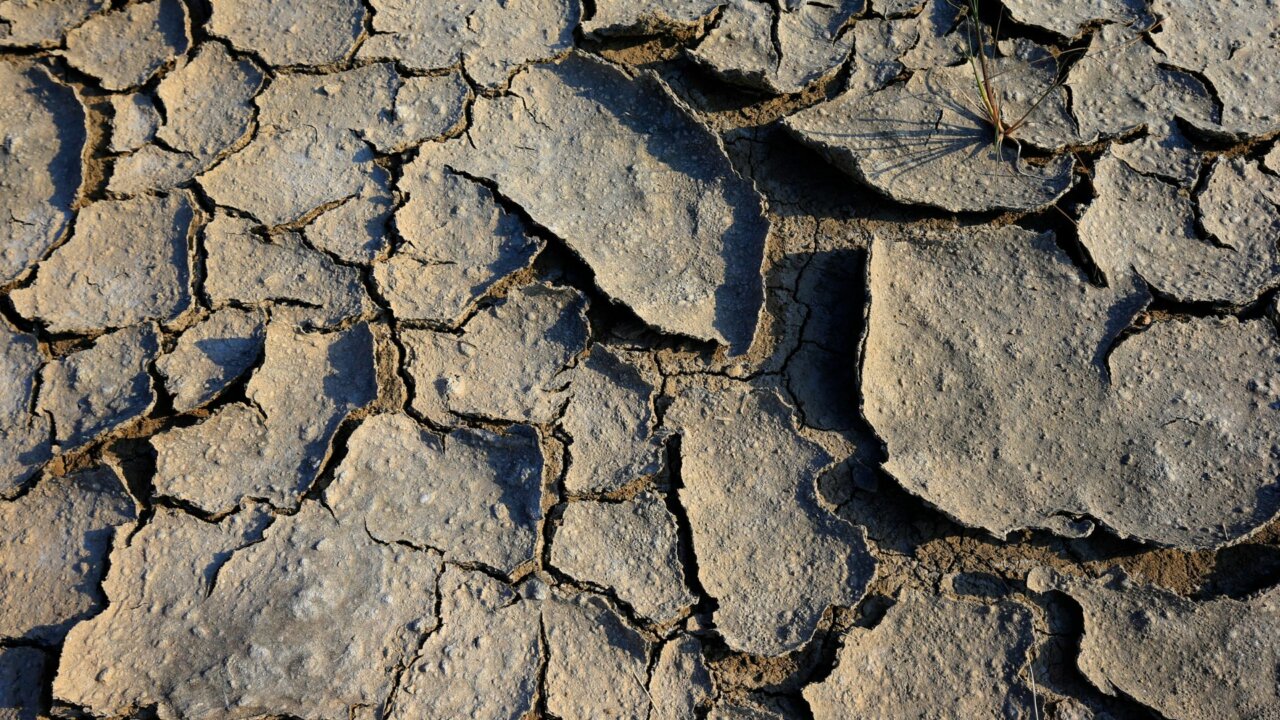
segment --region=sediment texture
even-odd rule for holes
[[[1280,9],[1273,0],[1192,3],[1172,0],[593,0],[0,0],[0,719],[187,718],[776,720],[882,718],[1266,720],[1280,715],[1280,71]]]

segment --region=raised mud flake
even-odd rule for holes
[[[447,565],[440,579],[440,626],[425,642],[420,655],[405,673],[395,697],[391,718],[446,720],[454,718],[493,718],[499,720],[518,720],[533,710],[538,690],[538,669],[542,660],[540,602],[519,597],[505,585],[485,575]]]
[[[139,92],[126,95],[111,95],[109,99],[112,107],[111,132],[109,150],[113,152],[127,152],[135,150],[152,141],[161,123],[161,118],[148,94]]]
[[[215,304],[262,305],[276,303],[297,306],[299,318],[308,324],[323,326],[337,325],[346,320],[364,315],[371,306],[357,269],[337,264],[324,254],[307,247],[294,233],[283,233],[266,240],[252,232],[253,222],[218,213],[204,231],[207,274],[204,288]]]
[[[865,416],[887,447],[886,468],[902,485],[967,524],[980,526],[1002,535],[1018,527],[1064,525],[1056,510],[1085,510],[1067,501],[1098,472],[1087,464],[1093,456],[1092,422],[1101,403],[1104,349],[1147,299],[1137,288],[1122,286],[1120,277],[1108,288],[1092,288],[1050,237],[1012,228],[972,234],[885,239],[872,247],[869,277],[870,306],[862,372]],[[929,440],[947,436],[947,444]]]
[[[90,347],[76,351],[44,367],[37,411],[49,415],[55,429],[55,443],[60,451],[68,451],[91,442],[100,435],[140,416],[151,409],[156,397],[147,367],[159,351],[157,329],[150,324],[123,329],[98,337]]]
[[[92,15],[108,6],[107,0],[0,0],[0,47],[49,47],[58,45],[67,31],[83,22]]]
[[[799,647],[809,639],[829,606],[854,606],[862,596],[875,568],[862,529],[837,518],[819,503],[816,477],[834,461],[821,447],[799,434],[791,408],[773,391],[722,378],[686,381],[672,394],[676,399],[666,414],[667,427],[680,434],[683,489],[677,494],[691,524],[700,582],[719,605],[715,613],[716,627],[731,647],[754,654],[776,656]]]
[[[586,348],[589,331],[585,313],[586,299],[576,290],[539,284],[513,289],[504,301],[473,316],[458,335],[422,330],[401,330],[401,339],[407,350],[407,367],[415,386],[413,409],[437,422],[449,424],[449,414],[515,422],[550,423],[557,417],[565,395],[564,371]]]
[[[1200,73],[1211,84],[1222,108],[1221,126],[1201,128],[1210,131],[1216,130],[1238,137],[1269,135],[1280,129],[1280,115],[1274,111],[1280,104],[1280,80],[1274,70],[1280,63],[1280,5],[1274,0],[1244,0],[1215,3],[1190,3],[1155,0],[1151,8],[1154,15],[1163,19],[1160,32],[1151,36],[1155,45],[1164,52],[1172,65]]]
[[[1079,221],[1080,239],[1109,278],[1123,280],[1134,272],[1160,292],[1181,301],[1239,305],[1248,303],[1280,281],[1280,208],[1280,179],[1261,173],[1256,165],[1241,158],[1217,161],[1205,189],[1198,198],[1191,198],[1184,188],[1136,172],[1115,158],[1104,156],[1095,166],[1093,183],[1097,196]],[[1198,236],[1195,204],[1199,205],[1204,229],[1213,239]]]
[[[850,33],[854,38],[855,59],[852,63],[847,87],[850,91],[865,94],[884,88],[906,69],[902,58],[920,42],[920,30],[918,21],[914,19],[865,18],[855,23]]]
[[[187,330],[180,336],[174,349],[157,360],[156,367],[164,377],[166,390],[171,394],[175,412],[185,412],[205,404],[217,396],[231,383],[248,371],[262,355],[265,339],[265,317],[261,311],[249,311],[232,308],[224,308]]]
[[[1176,132],[1176,126],[1169,130],[1175,118],[1182,118],[1197,126],[1203,127],[1216,123],[1217,113],[1212,96],[1201,81],[1192,75],[1170,67],[1164,54],[1143,41],[1142,28],[1109,25],[1098,31],[1091,39],[1085,55],[1071,68],[1066,85],[1071,93],[1071,108],[1080,125],[1080,137],[1085,140],[1122,135],[1144,126],[1156,133]]]
[[[186,192],[177,192],[164,197],[146,196],[125,200],[99,200],[80,210],[73,236],[39,265],[35,282],[10,294],[16,310],[23,316],[43,323],[51,332],[91,332],[99,329],[123,327],[151,320],[166,322],[176,318],[191,305],[190,269],[194,208]]]
[[[834,671],[827,679],[805,688],[804,694],[817,720],[838,720],[851,717],[947,718],[952,717],[1031,718],[1034,698],[1021,679],[1033,641],[1031,611],[1016,601],[1002,600],[989,604],[966,600],[924,596],[908,590],[873,629],[853,628],[845,638]]]
[[[376,63],[350,70],[326,74],[280,73],[257,100],[260,124],[284,127],[308,124],[330,131],[352,130],[384,153],[397,152],[427,140],[441,137],[463,122],[464,106],[471,93],[460,71],[438,76],[401,78],[392,63]]]
[[[854,36],[849,27],[866,6],[864,0],[835,0],[829,3],[810,0],[789,0],[779,3],[738,0],[725,4],[718,21],[705,38],[691,53],[694,58],[706,64],[730,81],[776,93],[793,93],[804,89],[808,84],[833,73],[843,64],[853,50]]]
[[[762,201],[751,182],[736,173],[716,136],[689,114],[656,77],[646,74],[634,79],[604,62],[576,54],[558,64],[531,68],[512,79],[512,95],[476,100],[469,136],[473,144],[460,140],[433,147],[427,162],[442,164],[495,184],[498,193],[514,202],[563,241],[593,269],[595,282],[608,297],[627,306],[648,324],[660,330],[727,345],[733,355],[745,352],[752,342],[763,299],[760,269],[768,223],[762,213]]]
[[[1127,696],[1174,720],[1204,720],[1233,717],[1260,719],[1274,717],[1280,710],[1280,690],[1275,681],[1275,669],[1280,661],[1280,590],[1273,588],[1245,601],[1224,597],[1201,601],[1189,600],[1163,589],[1138,584],[1121,575],[1094,580],[1059,577],[1045,570],[1034,571],[1028,582],[1036,590],[1056,589],[1066,593],[1084,609],[1084,636],[1076,663],[1087,679],[1106,694]]]
[[[213,0],[210,32],[227,39],[236,48],[253,53],[272,66],[325,65],[339,63],[349,56],[363,30],[366,11],[362,0]]]
[[[37,720],[42,714],[42,690],[43,678],[48,660],[43,650],[30,647],[0,647],[0,720]]]
[[[648,642],[634,630],[598,596],[584,593],[576,596],[552,595],[543,605],[543,621],[548,655],[544,682],[547,708],[553,716],[567,720],[585,720],[593,718],[644,718],[650,704],[646,688],[650,648]]]
[[[650,492],[643,492],[632,499],[621,502],[574,501],[568,504],[551,545],[551,564],[574,579],[612,590],[620,600],[627,603],[640,615],[656,623],[667,623],[676,619],[696,601],[684,582],[684,570],[679,558],[676,520],[666,508],[662,498]]]
[[[130,708],[155,705],[160,717],[243,718],[271,715],[345,719],[358,708],[380,707],[392,690],[397,670],[410,662],[423,633],[435,624],[435,586],[441,567],[437,554],[374,542],[359,523],[340,523],[316,503],[305,503],[296,515],[279,517],[264,533],[257,518],[240,520],[247,510],[215,524],[160,509],[157,519],[114,555],[106,588],[112,602],[103,614],[76,627],[66,645],[54,687],[54,696],[103,716],[127,715]]]
[[[310,245],[347,263],[366,265],[386,253],[390,238],[387,229],[396,202],[392,194],[390,177],[379,173],[359,194],[324,212],[303,229],[303,234]]]
[[[372,402],[377,393],[371,332],[365,323],[341,332],[304,334],[275,322],[267,326],[264,361],[247,386],[248,403],[227,404],[198,425],[174,428],[152,438],[158,457],[154,483],[157,494],[181,499],[214,514],[229,511],[247,497],[264,499],[276,507],[295,509],[329,455],[332,438],[341,422],[350,414]]]
[[[455,67],[461,62],[468,76],[487,87],[503,86],[513,71],[526,64],[552,58],[569,50],[573,45],[573,31],[578,25],[581,13],[579,0],[460,0],[454,3],[425,3],[414,0],[371,0],[373,33],[360,48],[359,57],[394,61],[414,70],[429,71]]]
[[[58,478],[43,477],[28,494],[14,501],[0,502],[0,583],[5,589],[5,602],[0,604],[0,638],[32,640],[48,644],[58,644],[75,623],[94,614],[102,605],[97,586],[106,568],[115,529],[136,520],[135,506],[116,473],[108,467],[98,467]]]
[[[634,35],[643,36],[690,28],[707,21],[716,9],[726,4],[723,0],[597,0],[593,16],[582,23],[584,32],[601,35]]]
[[[1248,257],[1262,267],[1270,266],[1273,278],[1265,284],[1273,288],[1280,273],[1280,177],[1264,171],[1259,163],[1238,157],[1215,161],[1203,191],[1198,198],[1204,228],[1216,241]]]
[[[72,217],[72,205],[77,197],[82,178],[80,157],[86,138],[84,111],[73,90],[57,82],[43,67],[27,61],[0,59],[0,214],[5,220],[0,231],[0,283],[9,283],[36,262],[60,239]]]
[[[216,204],[247,212],[269,227],[298,222],[323,206],[359,195],[369,184],[385,174],[385,170],[375,165],[372,150],[357,134],[349,131],[333,132],[319,130],[312,125],[288,129],[271,127],[261,129],[250,143],[199,177],[200,184]]]
[[[109,90],[118,91],[142,85],[169,62],[186,52],[191,43],[185,6],[181,0],[152,0],[130,5],[98,15],[67,33],[65,56],[72,66],[99,79],[102,86]]]
[[[47,416],[33,412],[36,380],[44,363],[35,337],[11,330],[5,323],[0,322],[0,499],[10,496],[29,480],[51,455],[51,431]]]
[[[654,410],[655,384],[659,380],[655,369],[643,358],[597,344],[588,357],[571,372],[569,398],[560,425],[573,441],[569,450],[571,460],[565,475],[565,489],[572,494],[609,493],[657,473],[663,464],[661,456],[666,436],[657,430],[657,417]]]
[[[117,158],[107,187],[111,193],[121,196],[131,196],[157,192],[173,191],[188,182],[207,165],[198,158],[183,152],[174,152],[153,144],[143,146],[133,153]]]
[[[648,687],[652,703],[648,716],[649,720],[680,720],[699,716],[698,712],[709,705],[714,694],[711,676],[704,660],[702,644],[697,638],[689,635],[681,635],[664,644],[655,663]]]
[[[864,413],[888,448],[887,470],[905,487],[964,523],[1002,535],[1027,526],[1075,536],[1093,529],[1069,518],[1093,517],[1119,534],[1185,548],[1213,548],[1248,535],[1275,515],[1280,499],[1274,489],[1280,461],[1269,450],[1277,441],[1276,401],[1280,396],[1275,329],[1263,321],[1207,320],[1164,322],[1115,344],[1115,337],[1148,300],[1145,291],[1114,277],[1109,288],[1092,287],[1048,236],[1006,229],[967,236],[936,235],[904,241],[883,240],[873,249],[870,274],[871,308],[863,369]]]
[[[908,69],[931,71],[938,68],[967,64],[975,28],[966,11],[967,3],[959,3],[948,0],[907,0],[916,4],[919,10],[914,16],[897,19],[904,27],[914,28],[917,41],[900,59]],[[893,18],[895,8],[883,8],[875,4],[875,8]]]
[[[326,494],[327,502],[341,520],[362,521],[379,541],[437,549],[449,563],[480,564],[508,575],[534,558],[541,517],[543,459],[536,431],[526,426],[513,426],[501,435],[487,430],[459,429],[441,437],[428,432],[407,415],[377,415],[364,421],[347,442],[348,452]]]
[[[1075,0],[1050,6],[1030,0],[1007,0],[1004,4],[1010,19],[1022,24],[1032,25],[1046,29],[1066,38],[1078,38],[1087,27],[1098,24],[1117,25],[1134,25],[1147,19],[1146,3],[1142,0]]]
[[[1136,172],[1146,175],[1161,177],[1172,181],[1183,187],[1192,187],[1200,175],[1202,163],[1202,156],[1178,128],[1176,123],[1170,122],[1166,127],[1129,142],[1111,144],[1110,153]]]
[[[221,43],[210,42],[202,44],[192,59],[168,74],[158,85],[156,94],[166,111],[165,123],[156,134],[168,147],[190,154],[204,163],[233,145],[248,132],[254,116],[251,100],[263,85],[264,77],[261,69],[250,60],[233,58]]]
[[[508,276],[528,266],[545,243],[528,233],[519,218],[503,209],[488,188],[469,179],[417,161],[408,167],[399,185],[410,198],[395,214],[396,229],[404,241],[390,258],[375,265],[373,276],[398,320],[417,320],[454,328],[474,309],[476,302]]]
[[[1026,124],[1016,132],[1017,140],[1007,140],[997,149],[992,130],[971,103],[974,76],[967,65],[915,73],[908,81],[864,96],[857,89],[788,117],[784,124],[794,135],[823,154],[831,163],[860,181],[898,201],[937,207],[950,211],[1029,210],[1045,207],[1066,192],[1072,183],[1072,159],[1058,155],[1042,165],[1023,160],[1019,144],[1051,150],[1071,143],[1076,130],[1066,104],[1066,94],[1054,89],[1038,107],[1030,108],[1053,74],[1017,59],[997,59],[995,72],[1012,72],[1018,79],[999,88],[1006,122],[1015,122],[1031,108]]]

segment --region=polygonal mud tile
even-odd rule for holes
[[[1261,173],[1258,165],[1241,158],[1216,161],[1202,192],[1194,198],[1183,187],[1140,173],[1113,157],[1105,156],[1095,164],[1093,183],[1097,196],[1079,222],[1079,238],[1107,277],[1124,283],[1134,273],[1159,292],[1183,302],[1208,302],[1229,305],[1245,305],[1280,282],[1280,178]]]
[[[1003,536],[1018,528],[1037,527],[1068,535],[1088,534],[1094,519],[1121,535],[1187,548],[1215,548],[1251,534],[1278,512],[1280,497],[1274,490],[1280,461],[1270,450],[1280,439],[1280,372],[1275,328],[1262,320],[1200,319],[1161,322],[1117,340],[1150,299],[1144,287],[1113,276],[1110,287],[1093,287],[1048,235],[1007,228],[963,234],[938,233],[879,241],[871,253],[869,321],[862,372],[865,414],[889,452],[885,467],[906,488],[966,524]]]
[[[584,594],[574,596],[554,594],[543,605],[543,618],[547,657],[544,685],[547,707],[554,716],[568,720],[609,717],[624,718],[639,718],[646,716],[649,703],[646,682],[649,664],[649,643],[612,610],[599,596]]]
[[[1108,25],[1093,36],[1084,54],[1071,68],[1065,85],[1071,91],[1071,108],[1079,123],[1081,138],[1085,140],[1123,135],[1143,126],[1161,132],[1178,117],[1200,127],[1216,122],[1218,112],[1212,96],[1198,78],[1168,65],[1168,58],[1143,40],[1150,26],[1132,27]]]
[[[820,504],[816,487],[817,476],[834,462],[828,453],[798,432],[792,411],[775,391],[724,378],[708,377],[682,381],[671,392],[675,400],[665,415],[666,426],[681,436],[680,452],[683,487],[677,495],[688,516],[701,584],[719,604],[714,616],[717,629],[732,648],[755,654],[776,656],[797,648],[809,640],[824,613],[833,605],[854,606],[871,580],[875,564],[866,544],[864,530],[839,519]]]
[[[104,88],[115,91],[124,90],[141,85],[172,60],[186,52],[191,43],[185,4],[179,0],[152,0],[133,4],[95,16],[67,33],[64,55],[72,66],[99,79]]]
[[[67,31],[82,23],[95,13],[107,8],[110,3],[106,0],[0,0],[0,47],[49,47],[58,45]]]
[[[589,356],[570,372],[569,398],[560,425],[572,440],[569,450],[570,462],[564,481],[566,490],[573,494],[606,493],[618,490],[634,482],[655,475],[661,468],[665,435],[656,429],[658,418],[654,410],[655,386],[661,382],[653,363],[640,356],[596,344]]]
[[[1030,0],[1006,0],[1003,4],[1009,18],[1018,23],[1043,28],[1066,38],[1078,38],[1087,27],[1104,23],[1110,25],[1135,25],[1147,20],[1147,5],[1141,0],[1087,0],[1059,3],[1052,7]]]
[[[0,581],[5,589],[5,602],[0,603],[0,638],[29,640],[56,645],[76,623],[95,614],[102,606],[98,585],[106,569],[116,530],[136,520],[135,505],[114,469],[103,466],[60,477],[42,477],[30,492],[15,500],[0,503]]]
[[[205,290],[216,305],[230,304],[258,306],[279,303],[297,309],[298,318],[313,326],[332,326],[365,314],[372,307],[357,269],[337,264],[327,256],[306,246],[295,233],[282,233],[265,240],[251,231],[254,225],[251,221],[219,213],[204,230],[204,247],[206,254]]]
[[[6,323],[0,322],[0,499],[9,497],[25,484],[51,455],[51,430],[48,417],[34,412],[37,381],[44,362],[35,337],[11,330]]]
[[[251,101],[265,80],[260,68],[250,60],[236,60],[219,42],[205,42],[191,58],[166,75],[157,88],[156,94],[165,109],[164,123],[155,131],[157,144],[146,145],[115,161],[108,187],[112,193],[128,195],[167,190],[189,182],[245,137],[253,123],[254,112]]]
[[[201,45],[193,58],[170,73],[159,84],[155,93],[166,109],[164,125],[157,131],[157,137],[170,148],[187,153],[201,160],[210,159],[233,145],[248,132],[254,115],[251,101],[262,86],[264,79],[263,71],[250,60],[233,58],[221,43],[209,42]]]
[[[147,368],[159,351],[157,331],[153,325],[141,325],[120,330],[98,337],[90,347],[78,350],[44,366],[37,407],[39,412],[47,414],[55,429],[54,442],[59,450],[68,451],[87,444],[103,434],[148,412],[155,401],[155,394]]]
[[[356,133],[349,131],[334,132],[304,125],[290,128],[263,127],[246,146],[199,176],[200,185],[216,204],[246,212],[270,227],[293,223],[306,219],[322,207],[359,195],[366,186],[377,181],[386,171],[374,164],[373,151]]]
[[[643,492],[632,499],[620,502],[577,501],[568,503],[551,544],[551,564],[571,577],[611,591],[640,615],[656,623],[667,623],[676,619],[695,603],[695,598],[685,585],[683,567],[680,561],[677,522],[665,506],[662,498],[650,492]]]
[[[9,283],[36,262],[61,238],[72,217],[72,205],[78,194],[82,177],[80,157],[86,138],[84,111],[73,90],[59,83],[41,66],[26,60],[0,59],[0,125],[4,150],[0,155],[0,215],[8,218],[0,232],[0,283]]]
[[[596,0],[594,14],[581,24],[585,32],[604,36],[615,35],[627,35],[644,36],[684,29],[690,29],[709,19],[715,10],[725,4],[723,0]]]
[[[1280,129],[1280,115],[1274,111],[1280,104],[1280,76],[1273,71],[1280,63],[1280,43],[1275,42],[1280,29],[1280,16],[1273,0],[1243,0],[1225,3],[1193,3],[1153,0],[1151,11],[1162,20],[1159,32],[1151,35],[1154,45],[1164,52],[1170,64],[1198,73],[1212,85],[1221,110],[1220,124],[1201,128],[1207,131],[1224,133],[1238,138],[1270,135]]]
[[[208,403],[253,366],[262,355],[265,339],[265,317],[261,311],[243,310],[228,307],[214,312],[207,318],[184,332],[179,338],[173,350],[156,360],[156,367],[164,378],[166,389],[172,398],[173,407],[178,412],[185,412]]]
[[[970,600],[925,596],[908,590],[874,628],[854,628],[845,636],[833,673],[824,680],[806,687],[803,693],[817,720],[834,720],[872,715],[890,718],[1023,718],[1032,716],[1033,695],[1022,679],[1034,639],[1030,609],[1016,601],[1002,599],[992,604]]]
[[[271,66],[322,65],[337,64],[349,56],[362,32],[367,9],[360,0],[212,0],[212,14],[208,27],[213,34],[227,39],[238,49],[253,53]]]
[[[1273,588],[1247,600],[1224,597],[1192,601],[1160,588],[1136,584],[1121,573],[1095,580],[1062,577],[1044,569],[1033,571],[1028,583],[1038,591],[1054,589],[1064,592],[1083,608],[1084,634],[1076,664],[1087,679],[1103,692],[1131,698],[1172,720],[1201,720],[1231,717],[1264,719],[1280,713],[1280,693],[1273,674],[1280,659],[1280,590]]]
[[[502,573],[511,573],[534,558],[541,518],[543,458],[536,432],[525,426],[514,426],[502,434],[463,427],[441,437],[426,430],[406,414],[372,416],[361,424],[347,441],[347,453],[325,495],[329,505],[341,519],[363,520],[373,537],[388,543],[397,542],[439,550],[448,562],[482,565]]]
[[[112,108],[111,133],[109,149],[113,152],[127,152],[136,150],[152,141],[161,123],[161,118],[149,96],[141,92],[125,95],[111,95],[110,100]]]
[[[567,379],[563,377],[565,370],[587,346],[586,299],[576,290],[539,284],[513,289],[502,302],[471,317],[460,335],[424,330],[401,330],[401,339],[407,351],[407,367],[415,386],[413,408],[433,421],[449,424],[449,414],[515,422],[549,423],[556,418],[563,403]]]
[[[1128,142],[1112,144],[1109,152],[1135,172],[1167,179],[1188,188],[1195,183],[1201,171],[1202,157],[1173,121],[1163,128],[1155,128],[1146,135]]]
[[[350,130],[357,132],[381,152],[392,153],[446,134],[462,122],[464,105],[470,95],[470,90],[460,72],[428,77],[400,77],[393,63],[377,63],[345,71],[323,74],[292,72],[278,74],[256,102],[260,110],[258,120],[262,125],[286,127],[307,124],[328,131]]]
[[[99,329],[124,327],[151,320],[163,322],[174,320],[191,305],[191,248],[195,211],[187,192],[178,192],[165,196],[146,196],[124,200],[99,200],[80,210],[73,235],[39,265],[34,283],[10,294],[16,310],[25,317],[42,322],[50,332],[91,332]]]
[[[861,182],[899,202],[933,206],[955,212],[1004,209],[1031,210],[1047,206],[1067,191],[1073,182],[1071,157],[1061,155],[1041,164],[1022,160],[1022,144],[1051,150],[1071,143],[1076,131],[1062,89],[1051,89],[1037,106],[1037,98],[1053,80],[1052,72],[1020,58],[997,58],[992,71],[1018,78],[1016,84],[1004,84],[997,88],[1006,123],[1015,123],[1025,116],[1025,124],[999,146],[988,123],[970,103],[974,80],[968,65],[917,72],[908,81],[866,95],[856,89],[787,117],[785,127],[839,168]]]
[[[714,695],[711,676],[704,660],[702,642],[690,635],[681,635],[663,644],[654,665],[648,688],[652,703],[649,720],[679,720],[696,716],[709,705]]]
[[[392,690],[398,670],[412,660],[426,631],[436,625],[436,585],[441,565],[437,554],[375,542],[360,523],[339,523],[320,504],[308,502],[294,515],[269,520],[251,508],[213,524],[164,508],[129,543],[113,552],[111,571],[104,586],[111,602],[102,614],[77,626],[68,638],[54,685],[54,697],[104,716],[127,714],[130,708],[155,706],[160,717],[250,717],[270,713],[329,719],[347,718],[356,708],[381,707]]]
[[[764,3],[751,0],[737,0],[724,4],[717,21],[706,36],[691,52],[691,56],[729,81],[779,94],[799,92],[811,83],[836,72],[848,58],[854,46],[854,33],[850,31],[855,17],[865,10],[865,0],[835,0],[831,3],[809,0],[790,0],[784,3]]]
[[[467,139],[438,145],[423,153],[423,161],[484,179],[562,241],[591,267],[599,289],[659,330],[727,345],[733,354],[745,352],[753,338],[763,299],[760,266],[768,226],[757,191],[731,165],[717,136],[691,116],[656,77],[646,74],[634,79],[608,63],[576,54],[554,65],[537,66],[515,76],[511,95],[477,99]]]
[[[518,596],[504,584],[485,575],[447,565],[440,579],[440,627],[428,638],[414,663],[407,670],[396,693],[392,718],[442,720],[453,718],[523,718],[533,710],[538,692],[538,670],[543,658],[541,642],[541,603]]]

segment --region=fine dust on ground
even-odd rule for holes
[[[0,0],[0,720],[119,718],[593,718],[761,720],[880,718],[1263,720],[1280,716],[1280,9],[1273,0],[1195,3],[1183,0],[295,0]]]

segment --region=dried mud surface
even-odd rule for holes
[[[1280,717],[1280,9],[1274,0],[1002,0],[333,0],[0,0],[0,720],[118,718],[595,718],[761,720],[884,718],[1268,720]],[[983,53],[1008,137],[997,138],[968,61]]]

